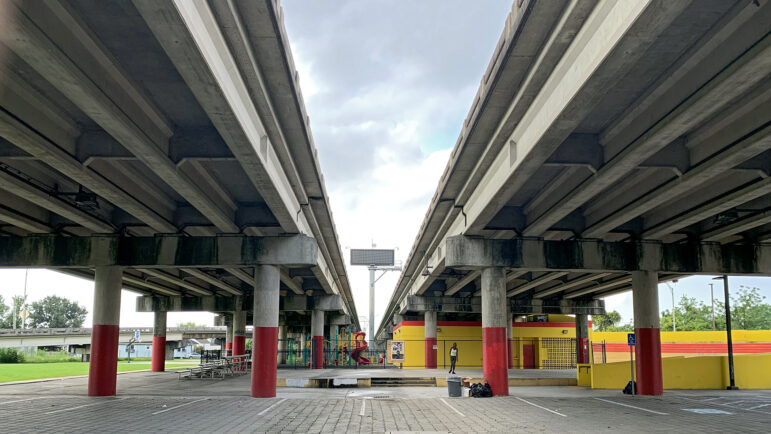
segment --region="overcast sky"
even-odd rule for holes
[[[397,248],[396,259],[406,259],[481,79],[496,46],[512,0],[488,0],[480,2],[439,0],[414,2],[282,0],[284,18],[332,208],[346,262],[351,248],[369,248],[373,242],[379,248]],[[90,325],[94,283],[45,270],[31,270],[27,285],[30,301],[54,294],[76,300],[90,310],[86,325]],[[363,329],[368,312],[368,273],[365,267],[349,267],[350,280]],[[134,313],[134,294],[124,291],[121,312],[121,326],[152,326],[152,314]],[[0,294],[7,300],[23,291],[25,270],[4,270],[0,272]],[[379,323],[399,275],[389,271],[376,285],[376,325]],[[675,295],[686,293],[707,302],[709,297],[708,277],[694,277],[678,282]],[[631,292],[607,299],[608,310],[619,310],[626,321],[631,320]],[[187,320],[212,325],[212,314],[169,314],[170,327]],[[771,297],[767,278],[732,278],[732,287],[744,284],[761,287],[768,301]],[[669,290],[661,285],[661,310],[671,305]]]

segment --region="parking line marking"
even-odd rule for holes
[[[601,398],[594,398],[594,399],[618,405],[636,409],[656,414],[663,415],[668,415],[668,413],[662,412],[657,411],[644,408],[631,405],[613,401]]]
[[[284,398],[279,401],[273,404],[259,413],[258,412],[258,416],[261,416],[266,413],[273,408],[277,406],[287,400],[289,398]]]
[[[0,401],[0,405],[8,404],[12,403],[29,401],[34,400],[46,398],[48,397],[34,397],[32,398],[22,399],[9,401],[1,402]]]
[[[156,415],[182,407],[198,402],[208,400],[208,398],[202,398],[204,399],[200,399],[192,401],[173,407],[172,407],[152,413],[152,415]]]
[[[365,417],[365,410],[366,400],[362,400],[362,404],[361,409],[359,415],[363,417],[364,415]]]
[[[754,410],[754,409],[763,407],[771,405],[771,403],[766,403],[768,404],[763,404],[749,408],[748,410]]]
[[[558,415],[563,417],[567,417],[567,416],[563,414],[553,410],[543,407],[539,405],[518,397],[515,398],[517,399],[528,404],[542,409],[547,411]]]
[[[747,411],[755,413],[767,414],[771,414],[771,413],[764,411],[745,408],[739,407],[729,406],[723,403],[703,402],[705,404],[709,405],[722,406],[726,406],[732,409],[742,411]],[[689,398],[688,395],[678,394],[685,399],[693,401],[702,402],[702,400]]]
[[[443,398],[440,398],[441,401],[447,406],[462,417],[465,417],[465,415],[450,404]]]
[[[54,410],[45,413],[43,413],[48,415],[50,414],[54,414],[66,411],[74,410],[93,406],[108,403],[113,401],[117,401],[123,399],[121,398],[117,398],[119,399],[115,399],[107,401],[103,401],[72,407]]]

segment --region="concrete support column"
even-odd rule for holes
[[[437,369],[437,351],[435,348],[437,345],[437,312],[433,311],[425,311],[424,316],[425,344],[425,369]]]
[[[332,360],[329,362],[332,363],[337,364],[338,360],[337,358],[338,346],[337,347],[338,341],[337,336],[339,332],[339,325],[329,325],[329,345],[331,350]]]
[[[318,310],[312,310],[311,331],[311,369],[323,369],[324,365],[323,348],[324,324],[324,311]]]
[[[507,301],[507,324],[506,328],[507,334],[507,351],[508,369],[514,369],[513,344],[513,325],[514,315],[510,311],[508,307],[508,299]]]
[[[656,272],[642,271],[634,271],[632,275],[634,322],[636,339],[635,354],[636,359],[637,393],[643,395],[661,395],[663,391],[663,385],[660,334],[660,323],[658,297],[658,277]]]
[[[226,319],[226,340],[225,347],[227,356],[232,356],[233,330],[233,320],[232,315],[225,315]]]
[[[246,339],[245,335],[246,323],[246,311],[235,311],[233,314],[233,334],[232,355],[235,356],[246,354],[245,343]]]
[[[269,265],[255,266],[254,310],[251,392],[251,397],[276,397],[276,390],[279,308],[279,294],[280,280],[278,267]]]
[[[278,353],[277,364],[285,364],[287,359],[288,344],[287,337],[287,326],[279,326],[278,331]]]
[[[576,342],[577,364],[589,364],[589,350],[588,327],[588,315],[584,314],[576,314],[575,320]]]
[[[156,311],[154,314],[154,323],[152,348],[151,369],[154,372],[162,372],[165,370],[166,348],[167,311]]]
[[[91,340],[91,360],[89,368],[88,396],[114,396],[116,391],[117,359],[118,355],[120,310],[122,279],[122,267],[110,266],[108,267],[95,267],[95,286],[92,333]]]
[[[481,283],[483,358],[483,377],[490,385],[494,396],[508,396],[507,343],[507,335],[506,331],[508,319],[506,304],[507,300],[506,291],[505,270],[501,267],[491,267],[482,269],[481,278]]]

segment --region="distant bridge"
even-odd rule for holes
[[[0,347],[47,346],[72,345],[87,345],[91,343],[92,328],[36,328],[32,329],[0,329]],[[226,327],[173,328],[167,328],[167,342],[181,341],[191,339],[225,338],[226,332]],[[146,343],[152,342],[153,331],[151,327],[131,327],[127,328],[120,328],[119,343],[128,343],[137,331],[141,332],[139,342]]]

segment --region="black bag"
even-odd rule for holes
[[[491,388],[489,384],[486,381],[482,387],[482,397],[491,397],[493,396]]]
[[[623,394],[625,394],[629,395],[633,394],[633,383],[634,383],[634,390],[636,394],[637,387],[636,389],[636,382],[635,384],[633,381],[629,381],[623,390]]]
[[[475,383],[470,386],[471,395],[472,397],[477,398],[482,397],[483,385],[479,383]]]
[[[492,397],[492,392],[489,385],[486,381],[484,384],[476,383],[472,384],[470,388],[471,392],[471,396],[476,398],[485,397]]]

